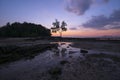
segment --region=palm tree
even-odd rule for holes
[[[60,33],[60,37],[62,37],[62,33],[63,31],[67,31],[67,29],[68,28],[64,27],[68,25],[64,22],[66,21],[62,21],[61,26],[60,23],[56,18],[55,22],[52,23],[53,27],[52,26],[51,31],[54,33],[59,32]]]

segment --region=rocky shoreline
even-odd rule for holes
[[[13,41],[14,40],[10,41],[14,43],[8,43],[0,46],[0,58],[1,64],[8,62],[11,62],[11,64],[9,64],[1,65],[0,74],[1,80],[27,80],[119,80],[120,78],[119,73],[120,75],[120,56],[116,56],[119,54],[119,47],[118,47],[120,44],[103,42],[84,42],[78,41],[80,42],[58,42],[50,41],[52,42],[51,44],[49,40],[37,40],[29,39],[25,40],[13,42]],[[113,51],[118,50],[115,52]],[[21,60],[18,59],[23,59]],[[19,60],[17,61],[14,60]],[[11,61],[16,61],[14,62]],[[7,78],[6,76],[7,74]]]

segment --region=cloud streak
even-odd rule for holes
[[[98,0],[65,0],[66,2],[66,8],[65,9],[69,12],[74,13],[78,15],[82,15],[88,10],[89,10],[92,5],[97,3],[100,1]],[[100,0],[105,3],[109,2],[109,0]]]
[[[72,30],[77,30],[77,28],[75,27],[73,27],[68,29]]]
[[[115,10],[109,17],[107,17],[103,15],[95,16],[93,17],[85,23],[81,25],[86,28],[100,29],[120,29],[120,8],[119,10]]]

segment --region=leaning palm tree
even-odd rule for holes
[[[62,33],[63,31],[67,31],[67,29],[68,28],[64,27],[68,25],[64,22],[66,21],[62,21],[61,26],[60,23],[56,18],[55,22],[52,23],[53,27],[51,29],[52,33],[60,32],[58,33],[60,33],[60,37],[62,37]]]

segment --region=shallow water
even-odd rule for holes
[[[1,65],[0,68],[0,80],[29,80],[27,79],[32,80],[33,77],[36,77],[41,75],[41,73],[42,73],[49,70],[51,68],[55,66],[59,66],[58,65],[60,66],[60,61],[63,60],[68,60],[72,58],[82,57],[82,55],[80,53],[80,49],[78,48],[71,47],[71,44],[73,43],[69,42],[54,42],[50,44],[57,43],[58,45],[58,47],[56,48],[54,48],[50,50],[46,50],[46,51],[41,53],[33,58],[34,59],[21,60],[14,62],[8,63],[10,64]]]

